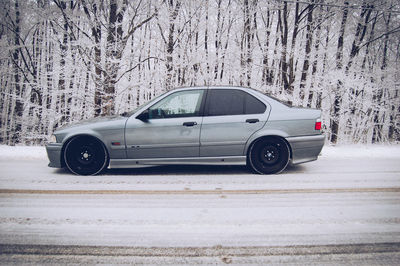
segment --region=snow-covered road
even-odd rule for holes
[[[139,247],[145,249],[156,247],[169,249],[184,248],[219,248],[222,255],[224,246],[235,249],[252,248],[348,245],[385,245],[389,243],[395,247],[380,253],[379,261],[385,261],[383,254],[387,254],[393,259],[385,262],[390,264],[399,262],[400,252],[400,146],[375,146],[325,147],[318,161],[291,167],[280,175],[263,176],[251,174],[245,167],[201,167],[197,166],[173,167],[158,167],[124,170],[110,170],[100,176],[88,177],[74,176],[62,170],[48,168],[42,148],[12,148],[2,146],[0,150],[0,247],[6,250],[17,245],[57,245],[117,247]],[[12,262],[9,255],[0,252],[0,262]],[[255,257],[268,257],[267,253],[260,252]]]

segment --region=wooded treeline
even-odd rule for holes
[[[330,143],[350,143],[398,142],[400,138],[400,0],[374,1],[363,0],[349,1],[317,0],[289,1],[233,0],[71,0],[1,0],[0,5],[0,111],[0,143],[12,145],[17,143],[40,144],[59,126],[90,117],[116,114],[131,110],[155,96],[175,87],[202,85],[239,85],[253,88],[291,102],[295,105],[322,109],[325,132]]]

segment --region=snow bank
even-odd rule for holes
[[[400,158],[400,145],[396,144],[392,145],[374,144],[376,145],[337,145],[335,146],[325,145],[321,153],[321,157],[326,158],[341,158],[345,159],[356,158]]]
[[[44,146],[12,146],[0,145],[0,160],[17,159],[47,159],[47,156],[46,151]]]

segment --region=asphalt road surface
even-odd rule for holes
[[[251,174],[245,167],[232,167],[178,166],[122,170],[109,170],[101,176],[89,177],[74,176],[63,170],[47,168],[45,159],[0,159],[0,265],[25,264],[174,264],[285,264],[302,265],[306,264],[325,265],[400,265],[400,158],[389,153],[373,154],[355,153],[342,156],[330,150],[317,161],[292,167],[280,175],[263,176]]]

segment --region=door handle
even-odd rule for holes
[[[255,123],[259,122],[259,119],[248,119],[247,118],[246,123]]]
[[[184,121],[183,126],[190,127],[197,125],[197,122],[185,122]]]

